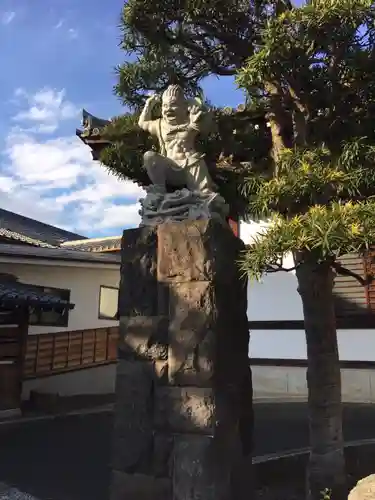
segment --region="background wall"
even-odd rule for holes
[[[67,327],[30,326],[29,330],[29,334],[40,334],[52,332],[79,330],[93,328],[99,328],[118,325],[118,321],[106,320],[98,319],[99,295],[100,285],[103,285],[115,287],[119,287],[120,272],[119,268],[113,269],[100,266],[94,267],[49,266],[45,266],[32,264],[0,263],[0,273],[11,273],[18,277],[19,281],[27,283],[71,290],[70,301],[75,304],[75,308],[69,313],[69,323]]]
[[[306,360],[306,349],[304,331],[288,329],[264,329],[251,330],[249,350],[251,358],[261,360],[269,360],[267,367],[260,363],[252,366],[254,393],[255,400],[269,399],[290,400],[300,399],[305,400],[307,396],[306,371],[304,367],[288,365],[288,360]],[[117,287],[119,283],[119,269],[90,268],[7,264],[0,263],[0,271],[15,274],[22,281],[42,285],[71,289],[71,301],[77,305],[70,315],[68,328],[30,327],[30,333],[35,334],[66,330],[75,330],[116,326],[118,322],[98,319],[99,290],[101,285],[113,286]],[[261,282],[250,282],[248,286],[248,321],[272,321],[303,320],[302,305],[297,290],[297,282],[294,273],[282,273],[265,275]],[[23,397],[27,397],[31,389],[49,392],[57,392],[65,395],[110,392],[114,391],[114,378],[115,364],[81,371],[24,381]],[[338,333],[340,359],[346,361],[375,361],[375,329],[340,329]],[[375,402],[375,369],[355,367],[341,369],[343,401],[368,402]],[[241,224],[240,236],[248,245],[256,232],[264,230],[264,225],[252,224]],[[285,361],[283,367],[277,364],[280,359]],[[287,267],[292,264],[290,259],[284,263]]]
[[[35,391],[43,393],[58,394],[61,396],[70,396],[100,394],[112,394],[115,390],[116,363],[106,365],[100,366],[53,375],[46,377],[41,377],[23,381],[22,388],[22,400],[28,400],[30,396],[30,391]]]
[[[248,321],[260,321],[303,320],[303,315],[301,299],[297,291],[297,282],[294,272],[287,273],[281,272],[265,275],[260,282],[250,281],[248,287]],[[277,359],[306,359],[306,348],[304,330],[283,330],[255,329],[250,332],[250,340],[249,353],[252,358]],[[338,329],[339,358],[343,361],[375,361],[375,329]],[[246,244],[251,243],[255,233],[263,230],[265,224],[241,223],[240,230],[240,236]],[[293,265],[290,258],[283,264],[288,267]]]
[[[277,273],[265,276],[262,282],[251,282],[248,286],[248,321],[303,320],[302,304],[297,289],[297,283],[294,273]],[[250,346],[249,351],[252,358],[259,358],[306,359],[306,350],[305,335],[303,330],[277,330],[258,329],[250,331]],[[375,361],[375,329],[339,329],[337,333],[340,359],[344,361]]]

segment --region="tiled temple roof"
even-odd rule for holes
[[[46,246],[45,244],[52,246],[59,246],[63,241],[82,240],[86,238],[84,236],[68,231],[56,227],[0,208],[0,228],[4,233],[4,237],[13,240],[22,241],[37,246]]]
[[[92,252],[94,253],[121,250],[121,242],[122,236],[112,236],[114,237],[93,238],[82,240],[71,241],[67,241],[61,244],[61,248],[72,249],[72,250]]]
[[[43,242],[43,241],[28,237],[22,234],[4,228],[0,228],[0,237],[6,240],[12,241],[16,241],[24,243],[31,245],[36,246],[47,248],[56,248],[56,246]]]
[[[44,291],[43,287],[22,283],[15,281],[0,281],[0,306],[4,308],[10,308],[26,306],[44,310],[63,310],[67,308],[73,309],[75,305],[54,295]]]
[[[55,248],[47,248],[25,245],[8,244],[4,243],[0,245],[0,256],[4,256],[14,258],[39,259],[78,262],[110,264],[120,264],[120,256],[118,255],[97,253],[86,251],[75,250],[68,248],[61,247]]]

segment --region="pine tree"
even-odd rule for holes
[[[282,257],[293,253],[299,293],[302,299],[308,356],[307,372],[311,451],[308,473],[308,498],[317,500],[325,488],[332,490],[333,498],[345,498],[345,462],[343,449],[340,371],[334,310],[333,287],[335,273],[349,273],[338,264],[338,258],[344,254],[363,252],[374,242],[375,190],[374,164],[375,160],[374,131],[372,115],[374,107],[375,9],[371,1],[364,0],[312,0],[308,5],[283,12],[267,22],[256,50],[240,72],[237,81],[256,100],[261,92],[268,102],[268,114],[273,140],[273,178],[251,174],[246,181],[250,213],[260,218],[271,217],[273,225],[264,237],[260,236],[246,254],[242,266],[244,273],[258,277],[264,272],[282,269]],[[357,276],[362,285],[366,281]]]
[[[333,296],[333,281],[336,273],[348,273],[338,262],[340,255],[367,250],[375,241],[374,165],[375,156],[373,119],[375,107],[375,8],[370,0],[312,0],[300,7],[295,7],[287,0],[128,0],[124,8],[121,23],[123,38],[121,47],[133,58],[118,68],[118,84],[115,91],[132,111],[106,128],[106,135],[111,144],[102,154],[102,162],[116,175],[134,180],[145,186],[149,181],[141,168],[143,152],[150,148],[150,138],[136,128],[137,113],[149,90],[161,91],[170,83],[180,83],[191,93],[198,92],[202,81],[207,75],[236,76],[238,85],[247,91],[247,102],[241,110],[215,110],[218,124],[216,131],[202,141],[215,179],[234,212],[244,217],[271,218],[273,223],[265,236],[259,236],[243,257],[242,271],[255,278],[264,273],[284,270],[281,256],[292,253],[303,306],[308,354],[308,376],[311,450],[308,478],[308,499],[318,500],[325,488],[332,490],[333,498],[342,498],[346,482],[342,430],[340,376]]]
[[[130,60],[117,67],[118,81],[114,91],[131,112],[116,118],[106,130],[105,137],[112,144],[101,153],[101,160],[111,173],[121,178],[129,178],[145,187],[149,182],[146,172],[142,168],[142,154],[153,146],[149,136],[137,127],[138,115],[150,91],[162,92],[170,83],[179,83],[188,93],[196,95],[202,92],[200,85],[203,79],[210,75],[234,77],[254,50],[254,42],[266,18],[275,10],[280,10],[284,3],[290,7],[288,0],[276,0],[277,9],[270,0],[188,0],[159,0],[151,2],[144,0],[129,0],[124,6],[120,24],[122,35],[121,47]],[[265,126],[264,103],[260,100],[249,102],[238,110],[213,108],[216,118],[216,128],[209,137],[201,138],[200,145],[204,152],[212,175],[222,194],[230,204],[232,214],[241,214],[246,212],[247,203],[240,188],[246,173],[254,168],[264,170],[271,142],[271,136]]]

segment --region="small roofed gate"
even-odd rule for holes
[[[29,313],[33,310],[61,311],[67,308],[71,309],[75,306],[55,296],[44,292],[42,287],[18,282],[14,276],[8,275],[0,275],[0,413],[16,412],[20,411],[21,401],[24,357],[27,343]]]

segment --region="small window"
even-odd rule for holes
[[[64,327],[68,326],[69,316],[69,309],[64,309],[64,312],[52,311],[45,311],[35,310],[34,308],[30,308],[29,324],[36,326],[55,326]],[[70,290],[47,287],[40,286],[39,288],[43,290],[44,292],[58,297],[68,302],[70,301]]]
[[[100,286],[99,301],[99,309],[98,318],[108,320],[118,320],[118,299],[119,289],[114,287],[104,286]]]

